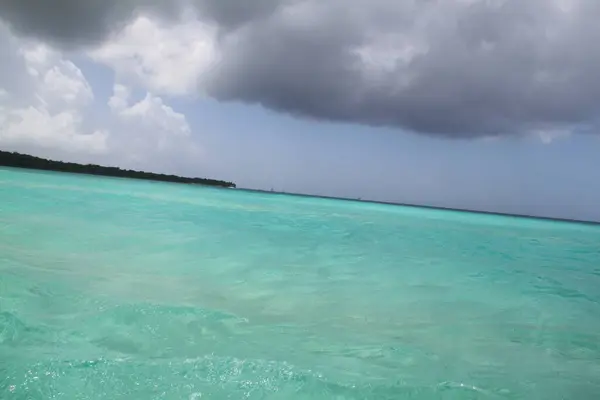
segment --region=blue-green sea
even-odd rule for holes
[[[600,226],[264,193],[142,181],[0,168],[0,399],[145,399],[464,399],[591,400],[600,398]]]

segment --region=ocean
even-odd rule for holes
[[[140,399],[467,399],[600,399],[600,226],[585,224],[252,192],[187,185],[21,170],[0,168],[0,399]]]

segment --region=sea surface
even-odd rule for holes
[[[243,191],[239,190],[0,168],[0,399],[145,399],[464,399],[591,400],[600,398],[600,226]]]

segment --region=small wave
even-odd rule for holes
[[[476,386],[458,382],[445,381],[438,384],[438,388],[445,390],[452,390],[457,389],[469,391],[474,393],[483,395],[487,398],[494,399],[500,399],[504,398],[504,397],[487,390],[481,388]]]
[[[7,311],[0,311],[0,345],[9,345],[13,346],[22,341],[31,341],[34,335],[43,335],[44,332],[39,328],[28,325],[15,314]]]
[[[113,359],[99,359],[87,361],[63,361],[41,362],[33,366],[27,366],[0,382],[0,393],[8,391],[23,398],[36,399],[49,398],[58,399],[133,398],[156,399],[197,399],[204,398],[217,399],[234,398],[257,399],[277,398],[296,399],[369,399],[387,400],[407,398],[416,399],[446,398],[449,390],[467,390],[473,399],[498,399],[503,397],[492,392],[473,386],[450,382],[429,386],[411,385],[405,382],[367,382],[335,381],[316,371],[304,370],[285,362],[262,360],[247,360],[230,357],[206,356],[192,359],[166,360]]]

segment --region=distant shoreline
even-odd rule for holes
[[[374,204],[405,207],[432,210],[445,211],[452,211],[462,213],[509,217],[523,219],[541,220],[557,222],[572,223],[596,226],[600,226],[600,221],[582,220],[563,218],[558,218],[521,214],[513,214],[498,212],[456,208],[437,206],[423,205],[407,203],[399,203],[373,200],[369,200],[349,198],[329,196],[305,194],[289,192],[283,192],[246,188],[237,188],[237,190],[275,195],[284,195],[311,198],[315,198],[337,200],[352,202]]]
[[[193,178],[139,171],[122,169],[117,167],[109,167],[92,164],[81,164],[51,160],[20,153],[3,151],[0,150],[0,166],[20,168],[36,170],[60,172],[112,177],[177,183],[192,184],[230,188],[236,188],[235,183],[220,180],[200,178]]]
[[[558,218],[521,214],[511,214],[507,213],[435,206],[359,199],[298,193],[246,188],[237,188],[236,183],[211,179],[182,177],[178,176],[122,169],[115,167],[108,167],[90,164],[89,165],[49,160],[15,152],[0,151],[0,167],[10,167],[27,169],[31,170],[73,173],[79,174],[154,181],[191,184],[227,188],[235,188],[241,191],[274,195],[280,195],[337,200],[352,202],[407,207],[443,211],[451,211],[465,213],[548,221],[600,226],[600,221],[570,219],[566,218]]]

